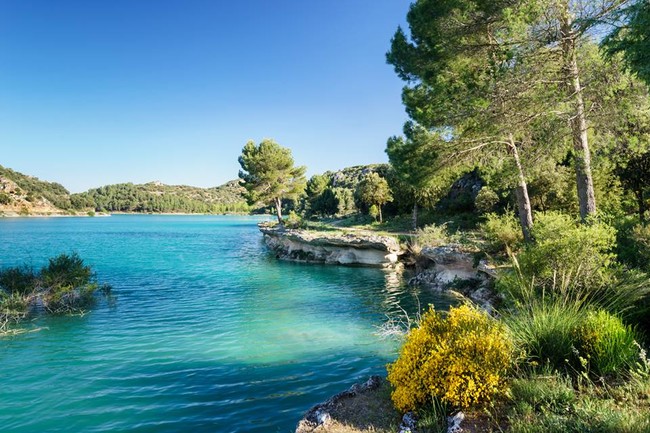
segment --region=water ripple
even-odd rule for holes
[[[303,265],[278,262],[264,249],[253,217],[194,217],[118,216],[98,219],[26,219],[6,224],[0,220],[0,267],[28,262],[40,267],[49,257],[62,252],[76,251],[97,269],[99,278],[112,284],[117,301],[114,305],[101,304],[85,317],[55,317],[39,319],[32,326],[47,329],[0,341],[1,382],[0,417],[3,432],[68,431],[101,432],[261,432],[290,431],[302,413],[312,405],[350,386],[355,380],[384,371],[384,365],[395,356],[395,343],[377,338],[375,328],[389,315],[402,314],[402,308],[413,313],[418,304],[447,302],[404,286],[401,275],[376,269]]]

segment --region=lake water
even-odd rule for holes
[[[265,248],[254,217],[198,216],[114,216],[107,218],[40,218],[0,219],[0,267],[29,264],[39,269],[52,255],[76,251],[97,271],[99,281],[112,284],[115,303],[102,302],[83,317],[41,317],[26,325],[38,331],[0,339],[0,431],[9,432],[292,432],[303,413],[315,404],[373,374],[385,374],[385,364],[396,358],[396,342],[378,338],[376,327],[405,310],[414,313],[418,303],[446,303],[406,286],[398,273],[376,269],[297,264],[278,261]]]

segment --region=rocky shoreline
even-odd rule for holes
[[[275,252],[278,259],[310,263],[318,263],[383,267],[389,267],[397,264],[399,258],[404,252],[395,238],[388,236],[335,232],[330,233],[288,228],[277,226],[270,227],[261,223],[260,230],[263,234],[266,245]]]
[[[415,255],[400,246],[397,238],[369,233],[355,233],[300,230],[260,224],[266,245],[276,254],[277,259],[301,262],[384,267],[392,267],[404,264],[415,268],[415,273],[407,284],[421,286],[436,291],[451,291],[469,299],[490,313],[494,313],[494,305],[500,300],[492,287],[496,271],[486,260],[476,260],[474,252],[459,244],[451,244],[424,248]],[[375,390],[386,385],[385,379],[373,377],[364,384],[356,384],[351,388],[310,409],[299,422],[296,433],[338,431],[328,426],[337,420],[335,414],[355,406],[358,399],[379,399]],[[413,418],[409,413],[402,418],[399,432],[415,432]],[[460,426],[464,415],[460,413],[448,420],[449,432],[463,431]]]

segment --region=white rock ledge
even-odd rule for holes
[[[357,265],[381,267],[395,266],[402,251],[397,240],[393,237],[368,234],[345,233],[335,232],[330,233],[278,227],[268,227],[260,226],[260,230],[263,234],[265,243],[274,251],[279,259],[312,263],[321,263],[345,265]]]

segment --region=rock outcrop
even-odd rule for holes
[[[393,237],[370,234],[366,234],[335,232],[331,233],[279,227],[268,227],[260,224],[260,230],[264,235],[265,242],[276,254],[279,259],[312,263],[321,263],[347,265],[357,265],[385,267],[396,265],[399,256],[402,252],[397,240]]]
[[[408,284],[425,286],[437,291],[453,290],[469,298],[488,312],[492,312],[497,298],[492,286],[492,281],[496,274],[496,270],[483,260],[476,264],[472,253],[463,249],[461,245],[450,244],[436,247],[424,247],[419,254],[422,263],[415,277],[410,280]]]

